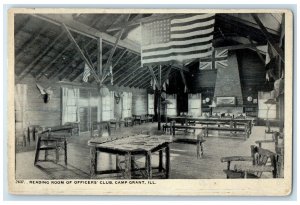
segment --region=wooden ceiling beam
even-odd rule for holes
[[[80,69],[74,69],[77,70],[77,71],[73,77],[73,78],[70,79],[70,81],[73,81],[77,79],[84,71],[85,70]],[[91,61],[93,64],[94,65],[98,63],[98,61],[96,61],[95,60],[96,57],[97,59],[97,56],[95,57],[96,54],[97,53],[93,53],[98,49],[96,48],[94,48],[91,53],[91,56],[94,56],[93,60],[92,60]],[[108,55],[109,51],[105,52],[102,56],[102,57],[106,57],[104,56]],[[94,82],[95,78],[91,78],[89,81],[90,83]],[[93,61],[94,60],[95,62],[93,63]],[[78,66],[80,67],[82,65]]]
[[[43,49],[43,52],[41,53],[36,57],[35,58],[30,64],[25,67],[19,75],[18,81],[22,80],[26,75],[30,73],[33,68],[35,67],[36,63],[40,61],[52,48],[63,35],[62,31],[51,43],[51,44],[46,47],[48,48]]]
[[[125,54],[128,50],[126,49],[125,48],[116,60],[117,61],[113,62],[113,69],[115,67]]]
[[[25,21],[21,23],[19,27],[15,28],[14,33],[15,36],[17,36],[22,29],[23,31],[23,28],[25,28],[31,19],[30,15],[29,17],[27,17]]]
[[[31,47],[41,35],[46,29],[47,31],[47,27],[44,24],[41,29],[40,27],[38,30],[38,31],[35,32],[33,36],[32,36],[24,43],[23,44],[15,53],[15,58],[16,60],[20,58],[22,54],[24,54],[26,49]]]
[[[125,84],[124,82],[124,87],[131,87],[128,85],[130,85],[141,75],[145,72],[145,69],[142,67],[141,66],[137,72],[136,72],[134,76],[132,76],[131,80],[127,83]]]
[[[141,65],[137,66],[135,70],[130,74],[128,79],[124,82],[119,85],[124,85],[122,86],[127,87],[132,81],[132,79],[133,81],[135,77],[136,78],[140,73],[144,72],[143,69],[144,68],[139,66]]]
[[[31,15],[35,17],[41,19],[59,26],[63,23],[65,24],[68,29],[72,31],[88,37],[91,38],[96,39],[99,37],[103,39],[106,43],[111,44],[113,45],[116,41],[116,37],[110,35],[106,33],[101,32],[96,29],[82,23],[69,19],[65,18],[62,16],[54,14],[33,14]],[[123,40],[120,40],[117,47],[121,47],[129,49],[130,51],[139,55],[140,55],[140,46],[136,43],[127,39]]]
[[[133,58],[132,59],[122,66],[114,73],[113,74],[116,78],[113,80],[115,81],[119,79],[119,78],[123,76],[122,75],[121,73],[118,77],[117,74],[120,73],[122,70],[123,72],[124,67],[125,69],[126,67],[131,65],[131,63],[137,60],[138,60],[139,57],[137,56]],[[109,81],[108,80],[108,79],[105,79],[104,83]]]
[[[137,69],[140,67],[140,63],[138,60],[137,62],[133,64],[130,68],[128,68],[126,72],[122,73],[122,79],[118,81],[117,78],[115,81],[114,79],[114,84],[116,85],[120,85],[132,75],[135,71]],[[118,79],[120,79],[119,77]]]
[[[52,64],[56,62],[70,47],[71,49],[72,43],[69,43],[68,46],[65,46],[64,49],[57,54],[54,59],[45,66],[41,67],[38,71],[36,71],[35,75],[34,75],[37,80],[39,80],[44,74],[44,72],[48,70]]]
[[[149,71],[150,72],[147,67],[143,67],[144,73],[138,77],[133,81],[132,81],[130,85],[129,83],[129,87],[137,87],[134,85],[139,85],[142,81],[146,75],[147,75],[151,76],[150,75]]]
[[[145,84],[150,84],[152,75],[151,74],[150,70],[148,69],[150,75],[148,76],[149,77],[145,76],[142,82],[139,87],[144,87]],[[160,65],[153,67],[154,74],[156,77],[158,76],[159,68],[158,69],[159,66]],[[157,69],[154,69],[155,68],[157,67]]]
[[[270,35],[268,31],[259,18],[257,14],[251,14],[251,15],[256,22],[260,28],[261,31],[269,43],[273,48],[277,54],[278,54],[281,59],[281,60],[284,64],[285,61],[284,59],[284,55],[283,51],[276,43],[273,39],[271,35]]]
[[[60,74],[64,73],[69,67],[73,63],[73,59],[71,59],[67,65],[62,67],[59,69],[55,71],[54,71],[47,76],[49,78],[47,79],[58,77],[56,76],[60,76]],[[90,39],[88,43],[85,45],[88,46],[93,42],[93,39]],[[73,58],[75,58],[79,56],[78,52],[75,52]],[[55,60],[54,64],[56,62]],[[72,43],[71,44],[72,46]]]
[[[77,50],[84,61],[89,67],[92,75],[93,75],[97,82],[97,83],[101,83],[101,81],[95,70],[94,66],[90,64],[88,60],[79,46],[73,36],[70,32],[68,28],[67,28],[65,24],[62,23],[62,26],[66,32],[68,36],[68,37],[74,45]]]
[[[257,54],[262,63],[265,64],[265,60],[261,53],[260,52],[257,48],[256,46],[253,46],[254,44],[250,36],[248,38],[250,43],[252,46],[254,50]]]
[[[125,26],[128,27],[139,25],[141,24],[139,23],[145,23],[153,21],[161,20],[171,18],[177,16],[186,15],[184,14],[154,14],[151,16],[142,18],[138,18],[132,21],[128,22]],[[112,26],[108,29],[105,31],[109,32],[121,30],[124,25],[124,24],[119,23],[119,24]]]

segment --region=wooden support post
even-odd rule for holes
[[[125,69],[126,67],[131,65],[131,63],[137,60],[138,60],[139,57],[137,56],[133,58],[125,64],[118,69],[114,74],[116,76],[119,72],[123,71],[124,67]],[[115,82],[119,81],[117,80],[119,79],[123,77],[124,76],[120,75],[114,79]],[[106,79],[105,78],[104,83],[108,81],[108,79]]]
[[[89,66],[92,74],[98,83],[101,83],[101,81],[93,67],[89,62],[79,46],[72,35],[68,29],[65,25],[66,24],[62,24],[62,26],[65,30],[68,35],[68,36],[71,41],[75,46],[80,55],[88,66]]]
[[[104,71],[105,70],[113,63],[111,61],[117,47],[118,43],[121,38],[123,33],[125,30],[126,26],[124,27],[120,30],[117,38],[114,44],[109,57],[104,67]],[[107,77],[109,74],[110,73],[106,73],[102,78],[101,82],[105,82],[104,81]],[[129,19],[131,14],[128,14],[128,15],[124,23],[126,24],[127,23]]]
[[[103,55],[103,45],[102,38],[98,38],[97,41],[98,50],[97,61],[98,65],[97,63],[97,68],[99,77],[102,77],[103,73],[102,73],[103,71],[102,66],[103,58],[102,53]]]
[[[180,73],[184,84],[187,89],[188,89],[187,83],[184,75],[182,70],[180,70]]]
[[[158,85],[159,83],[158,92],[158,130],[161,130],[161,64],[159,67],[159,76]]]

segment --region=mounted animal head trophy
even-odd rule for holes
[[[42,96],[44,103],[48,103],[50,101],[51,97],[51,95],[53,94],[53,90],[52,92],[51,87],[46,88],[46,89],[42,87],[42,86],[37,83],[36,84],[36,85],[40,92]]]

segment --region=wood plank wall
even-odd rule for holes
[[[51,95],[51,99],[48,103],[44,103],[44,101],[40,92],[36,85],[35,79],[31,77],[25,77],[21,84],[27,84],[27,98],[26,107],[24,111],[25,116],[24,121],[25,126],[34,125],[38,125],[51,126],[60,125],[61,121],[61,90],[60,85],[56,84],[38,83],[45,88],[51,87],[53,91],[53,95]],[[17,144],[23,143],[19,140],[23,140],[23,136],[18,135],[16,136]],[[22,130],[16,130],[16,133],[22,133]]]
[[[81,91],[87,90],[92,90],[92,96],[94,96],[96,91],[95,87],[85,87],[82,89],[83,86],[78,86],[69,84],[59,83],[54,83],[50,84],[48,80],[41,81],[39,84],[45,88],[51,86],[53,93],[49,102],[45,104],[39,90],[36,86],[36,82],[34,78],[29,76],[22,80],[21,84],[25,84],[27,87],[27,99],[25,112],[26,114],[24,123],[26,127],[25,128],[31,125],[54,126],[59,125],[62,123],[61,115],[62,107],[61,103],[62,95],[61,87],[79,87]],[[147,89],[138,89],[134,88],[120,87],[108,85],[109,90],[120,92],[133,92],[133,114],[147,114]],[[15,135],[19,144],[22,144],[23,136],[22,126],[16,127],[16,132],[19,136]],[[81,98],[87,98],[87,91],[85,96],[84,94],[85,92],[80,92]],[[92,108],[91,112],[94,114],[95,109]],[[92,115],[93,119],[95,119],[97,115]],[[84,105],[84,107],[88,108],[88,105]],[[83,119],[87,116],[82,116]],[[86,113],[80,113],[83,115]]]

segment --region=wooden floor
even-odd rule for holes
[[[239,155],[246,156],[250,156],[250,145],[253,145],[256,140],[263,139],[271,139],[271,136],[264,133],[266,127],[254,126],[252,133],[246,142],[242,137],[231,137],[224,133],[213,132],[207,139],[204,145],[204,157],[197,159],[196,154],[196,146],[191,144],[181,144],[175,143],[171,144],[171,162],[170,179],[220,179],[226,177],[222,170],[226,168],[226,164],[220,162],[220,157]],[[58,164],[51,162],[39,162],[37,167],[33,165],[34,159],[34,151],[20,152],[16,154],[16,179],[90,179],[89,170],[90,166],[89,155],[89,148],[86,143],[89,139],[89,134],[83,134],[80,136],[74,136],[68,140],[68,164],[66,167],[61,159]],[[145,123],[147,124],[137,125],[133,127],[113,130],[112,135],[121,136],[141,133],[143,131],[149,131],[155,134],[157,127],[157,123]],[[101,154],[99,159],[100,169],[107,169],[111,167],[115,167],[115,156],[105,154]],[[119,174],[117,175],[105,175],[97,176],[97,178],[116,179],[123,177]],[[143,158],[139,158],[137,164],[144,164]],[[158,156],[153,157],[154,164],[158,162]],[[269,149],[274,151],[274,147],[270,146]],[[189,134],[192,138],[195,134]],[[182,132],[181,136],[185,135]]]

